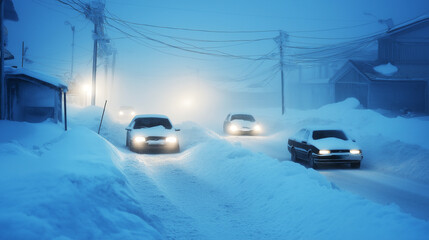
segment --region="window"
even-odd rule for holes
[[[314,131],[312,135],[313,139],[316,140],[322,139],[325,138],[336,138],[344,140],[348,140],[348,139],[343,131],[339,130],[320,130],[318,131]]]
[[[134,127],[132,128],[137,129],[146,128],[150,128],[158,126],[162,126],[167,129],[172,129],[172,125],[169,120],[165,118],[148,117],[146,118],[139,118],[135,120]]]
[[[244,114],[235,114],[231,116],[231,121],[236,120],[242,120],[246,121],[255,122],[255,120],[253,116],[252,115]]]

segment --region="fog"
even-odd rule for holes
[[[120,106],[132,106],[140,113],[160,113],[169,115],[176,121],[194,121],[202,124],[217,125],[230,112],[248,112],[254,109],[277,109],[281,114],[281,93],[279,44],[275,40],[281,29],[288,36],[284,41],[285,104],[287,108],[312,109],[333,101],[333,96],[328,84],[330,77],[349,59],[376,59],[377,44],[370,38],[388,29],[387,19],[391,18],[395,25],[411,20],[428,13],[429,2],[425,0],[402,1],[398,0],[359,1],[345,0],[320,1],[316,0],[294,1],[227,1],[203,2],[195,0],[154,2],[105,0],[105,16],[104,30],[112,51],[106,56],[99,56],[97,71],[97,105],[102,106],[107,99],[109,111],[115,112]],[[7,49],[15,56],[14,60],[7,61],[6,65],[21,66],[61,78],[70,83],[70,92],[76,104],[85,105],[90,103],[88,93],[82,93],[83,85],[91,85],[92,69],[93,23],[80,12],[58,1],[34,0],[30,1],[13,1],[20,20],[16,22],[7,21]],[[75,26],[74,71],[71,79],[72,32],[69,24]],[[22,62],[21,49],[23,40],[28,49]]]

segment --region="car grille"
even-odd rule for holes
[[[350,150],[332,150],[329,152],[334,153],[350,153]]]
[[[165,140],[165,137],[153,136],[148,136],[150,137],[146,137],[147,142],[148,141],[150,140],[154,141]]]

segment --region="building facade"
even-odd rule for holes
[[[428,92],[429,74],[429,17],[423,17],[408,23],[404,24],[391,29],[384,35],[378,39],[378,59],[374,61],[357,61],[349,60],[330,80],[334,87],[335,97],[335,101],[341,101],[349,97],[354,97],[358,99],[364,107],[375,109],[385,109],[395,111],[399,111],[429,113],[429,96]]]

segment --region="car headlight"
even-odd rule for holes
[[[229,126],[229,130],[232,132],[234,132],[238,130],[238,126],[237,126],[233,124]]]
[[[166,140],[167,143],[176,143],[177,142],[177,138],[173,136],[169,136],[171,137],[167,137]]]
[[[140,136],[136,136],[135,138],[134,136],[134,142],[136,143],[140,143],[145,142],[146,138],[145,140],[145,137]]]
[[[330,150],[319,150],[319,154],[321,155],[325,155],[330,154]]]
[[[355,149],[351,149],[350,152],[352,154],[359,154],[362,152],[359,150]]]
[[[122,115],[120,116],[124,115],[124,112],[123,111],[119,111],[119,115]]]
[[[258,124],[256,124],[253,129],[253,130],[257,131],[261,131],[262,129],[260,125]]]

